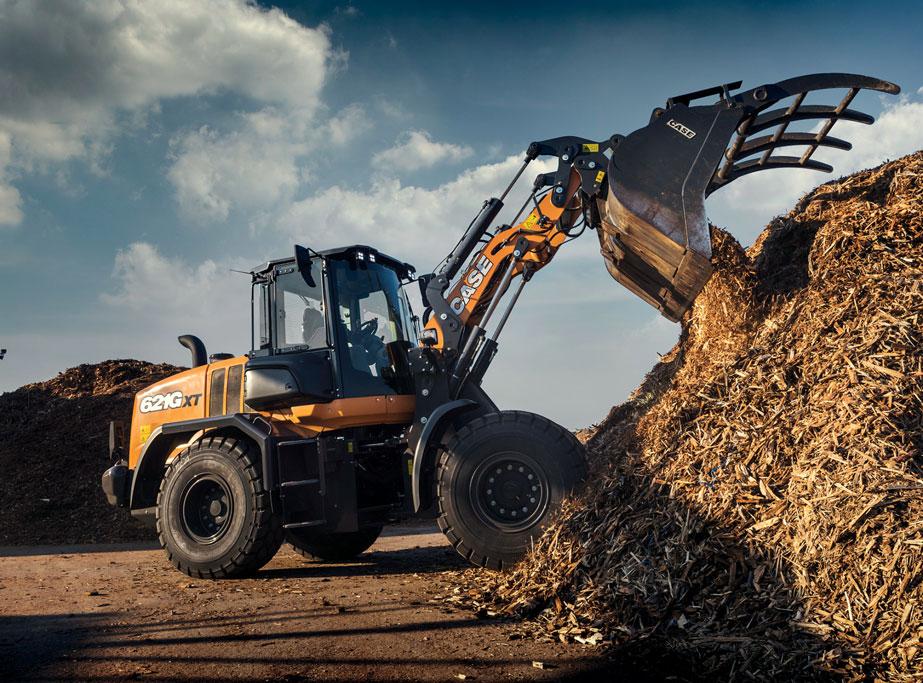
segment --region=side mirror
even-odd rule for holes
[[[312,288],[317,286],[311,273],[312,267],[310,254],[310,250],[300,245],[295,245],[294,250],[297,267],[302,276],[307,284]]]

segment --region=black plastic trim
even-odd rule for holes
[[[415,448],[413,456],[412,481],[413,513],[419,513],[422,508],[421,480],[428,449],[435,437],[439,436],[446,425],[446,418],[457,412],[475,407],[479,405],[474,401],[465,399],[457,399],[441,405],[435,409],[427,419]]]
[[[260,428],[254,419],[249,419],[244,413],[226,415],[167,423],[156,428],[146,442],[135,468],[131,483],[131,490],[129,506],[133,511],[153,505],[156,500],[156,489],[144,489],[150,478],[156,474],[158,488],[164,465],[170,452],[197,432],[208,429],[235,428],[253,440],[260,449],[263,468],[264,487],[270,491],[275,484],[274,469],[269,465],[273,450],[268,431]]]

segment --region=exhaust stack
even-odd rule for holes
[[[191,367],[198,367],[207,364],[208,360],[205,345],[197,336],[188,334],[177,337],[179,343],[190,351],[191,355]]]

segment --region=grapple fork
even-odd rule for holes
[[[624,137],[615,135],[608,171],[609,191],[605,200],[599,200],[601,250],[611,275],[630,290],[659,309],[665,317],[678,322],[712,274],[710,234],[703,201],[711,193],[744,175],[773,168],[805,168],[829,172],[833,167],[810,158],[819,147],[850,150],[851,144],[828,134],[838,120],[871,124],[874,118],[847,107],[862,88],[896,95],[901,89],[893,83],[861,75],[832,73],[806,75],[732,94],[742,83],[731,83],[670,98],[664,108],[655,109],[648,125]],[[844,88],[845,94],[836,105],[804,105],[808,92]],[[788,132],[789,123],[800,121],[823,121],[817,132]],[[777,148],[804,148],[797,156],[775,156]],[[694,101],[718,95],[717,102],[692,106]],[[775,104],[791,99],[787,105],[771,109]]]

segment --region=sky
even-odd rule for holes
[[[833,71],[870,74],[900,84],[901,97],[862,93],[853,105],[878,117],[876,125],[838,124],[834,133],[853,142],[854,150],[816,155],[834,164],[836,177],[923,148],[923,7],[918,3],[805,2],[511,3],[292,2],[255,4],[234,0],[41,2],[0,0],[0,346],[9,350],[0,364],[0,392],[50,377],[71,366],[117,357],[188,363],[188,352],[176,343],[177,334],[196,333],[211,352],[245,353],[249,347],[249,277],[233,272],[291,253],[294,242],[320,249],[355,243],[368,243],[428,271],[450,250],[485,198],[502,193],[530,141],[570,134],[600,140],[637,129],[672,95],[739,79],[748,87],[807,73]],[[505,329],[484,386],[502,408],[537,411],[571,428],[597,422],[629,393],[678,336],[679,328],[609,278],[593,234],[565,246],[529,284]],[[706,205],[710,219],[749,245],[769,219],[788,210],[800,195],[831,176],[787,170],[753,174],[712,195]]]

